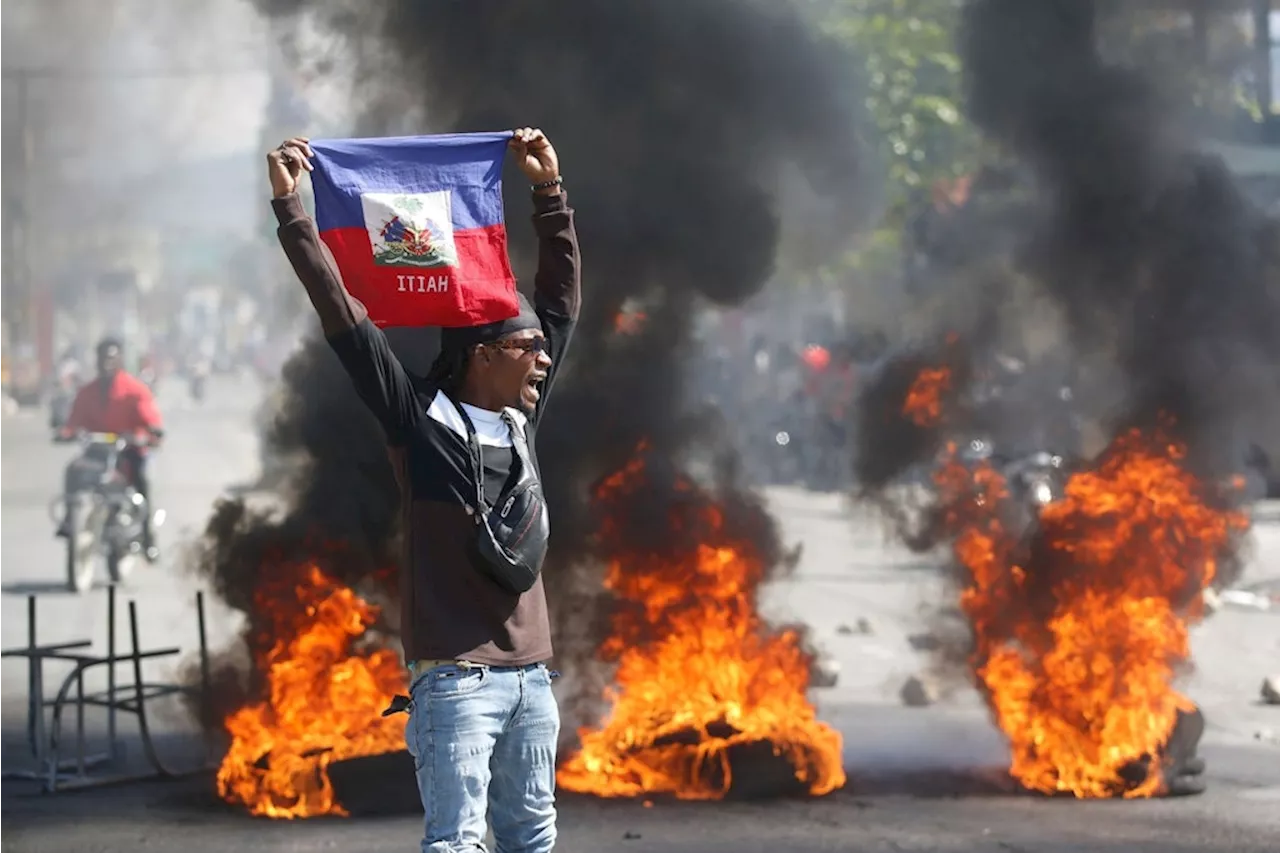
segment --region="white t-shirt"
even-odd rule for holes
[[[505,447],[512,447],[512,440],[509,428],[501,413],[478,408],[466,403],[460,404],[474,425],[479,443],[484,446]]]

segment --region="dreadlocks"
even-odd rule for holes
[[[451,396],[455,396],[465,376],[469,360],[469,350],[465,348],[446,347],[441,350],[427,372],[426,379],[427,383],[439,388]]]

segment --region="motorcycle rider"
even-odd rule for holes
[[[120,458],[124,472],[136,490],[146,499],[148,510],[143,519],[143,544],[148,561],[155,562],[160,555],[153,536],[151,518],[153,511],[146,469],[147,446],[158,446],[163,435],[162,420],[153,395],[147,384],[123,370],[123,346],[117,338],[106,337],[97,346],[97,377],[79,389],[67,419],[58,432],[62,440],[71,440],[79,432],[108,432],[138,439],[121,452]],[[59,528],[58,536],[66,535],[65,529]]]
[[[138,360],[137,367],[137,378],[149,388],[154,388],[156,375],[154,362],[149,353],[143,353]]]
[[[57,365],[57,377],[55,390],[50,407],[50,425],[54,430],[61,428],[66,421],[74,398],[81,385],[84,367],[75,346],[69,346],[64,352]]]
[[[194,400],[199,401],[204,399],[207,382],[212,370],[214,348],[211,341],[207,338],[189,360],[187,366],[187,372],[190,397]]]

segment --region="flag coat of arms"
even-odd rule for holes
[[[502,195],[501,169],[511,132],[500,132],[372,139],[326,140],[310,142],[315,155],[312,175],[318,232],[332,253],[348,290],[367,307],[372,322],[379,326],[470,326],[506,319],[519,313],[516,284],[509,261]]]

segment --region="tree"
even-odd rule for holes
[[[977,136],[963,118],[961,66],[954,44],[960,4],[952,0],[833,0],[823,26],[829,34],[849,44],[866,62],[865,82],[867,106],[879,136],[879,146],[888,177],[887,219],[897,220],[909,197],[919,190],[929,188],[935,180],[960,177],[971,167],[977,150]]]
[[[849,85],[862,85],[884,176],[884,206],[881,218],[871,233],[860,235],[851,251],[817,276],[844,289],[853,309],[849,315],[874,326],[888,320],[900,307],[884,299],[886,281],[897,278],[902,267],[902,238],[914,211],[929,203],[936,185],[968,175],[979,158],[979,136],[963,117],[961,64],[955,46],[961,4],[955,0],[828,0],[819,15],[823,31],[851,48],[865,63],[864,78]]]

